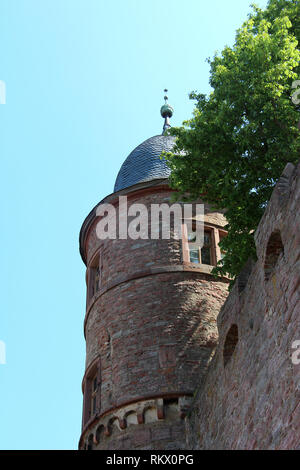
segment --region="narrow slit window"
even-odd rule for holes
[[[236,348],[238,341],[238,328],[236,324],[233,324],[229,330],[227,334],[226,339],[224,344],[223,357],[224,366],[225,368],[230,361]]]
[[[100,269],[98,265],[97,267],[92,269],[94,269],[93,275],[92,286],[92,296],[96,294],[97,293],[99,289],[100,277]]]
[[[84,412],[83,421],[85,425],[99,413],[101,406],[101,368],[100,357],[97,362],[93,367],[92,371],[88,375],[85,380],[84,397]]]
[[[101,278],[100,257],[99,252],[94,258],[91,263],[89,269],[89,286],[88,290],[89,294],[88,296],[89,300],[100,290]]]
[[[95,415],[97,410],[97,393],[98,389],[97,382],[97,374],[93,377],[92,381],[92,385],[91,402],[91,416]]]

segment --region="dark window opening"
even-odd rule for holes
[[[235,350],[236,346],[238,342],[238,328],[236,324],[233,324],[227,334],[224,346],[223,354],[224,366],[225,368],[226,366],[232,357],[233,354]]]
[[[93,435],[91,434],[88,439],[87,448],[87,450],[93,450]]]
[[[100,257],[99,252],[94,258],[91,263],[89,268],[88,277],[88,297],[89,301],[100,289],[101,281],[101,272],[100,261]]]
[[[171,405],[178,405],[178,397],[174,397],[176,398],[165,398],[164,400],[164,404],[168,406]]]
[[[94,366],[93,366],[91,371],[88,374],[85,380],[84,391],[84,408],[83,421],[84,425],[85,425],[100,412],[101,404],[101,368],[100,357]]]
[[[97,376],[99,374],[96,374],[92,380],[92,384],[91,403],[91,416],[95,415],[97,410],[97,393],[98,389]]]
[[[284,249],[280,233],[281,232],[277,231],[270,236],[267,247],[266,252],[265,262],[264,266],[265,278],[266,281],[270,279],[272,271],[273,271],[277,263],[279,256],[284,253]]]
[[[205,231],[204,234],[204,242],[203,246],[201,250],[201,260],[202,264],[212,265],[211,256],[212,243],[211,242],[211,232]]]

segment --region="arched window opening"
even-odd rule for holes
[[[96,431],[96,440],[98,444],[101,442],[104,436],[104,430],[105,432],[104,425],[101,424],[100,427],[99,425]]]
[[[285,253],[280,233],[281,232],[277,231],[273,232],[269,239],[267,246],[264,267],[265,277],[266,282],[270,279],[272,271],[273,271],[281,254]]]
[[[87,450],[93,450],[93,434],[90,434],[88,440],[87,446]]]
[[[97,410],[97,402],[98,382],[98,371],[97,371],[94,376],[95,377],[92,377],[90,381],[91,383],[91,401],[90,406],[91,412],[91,416],[93,416],[96,414]]]
[[[233,353],[234,353],[236,346],[238,342],[238,328],[236,324],[233,324],[227,334],[226,339],[224,345],[223,355],[224,367],[226,367],[226,366],[232,357]]]

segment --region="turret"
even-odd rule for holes
[[[84,331],[86,342],[86,366],[82,387],[84,397],[82,431],[79,445],[80,449],[185,449],[185,432],[184,419],[196,387],[203,379],[217,343],[216,317],[227,295],[228,279],[215,277],[210,273],[222,254],[218,246],[220,237],[225,235],[224,227],[226,223],[224,215],[204,205],[204,245],[191,247],[192,238],[183,211],[180,223],[181,238],[171,225],[170,238],[164,239],[153,232],[152,221],[153,207],[171,206],[172,189],[168,185],[169,168],[160,156],[163,151],[170,151],[174,145],[174,138],[163,134],[147,140],[134,149],[123,163],[116,180],[114,192],[99,202],[86,219],[80,232],[80,252],[87,269],[87,298]],[[127,220],[126,229],[131,226],[135,235],[140,231],[140,237],[119,237],[124,231],[124,216]],[[99,238],[99,232],[103,233],[105,219],[115,237]],[[143,212],[144,218],[137,223],[137,207]]]

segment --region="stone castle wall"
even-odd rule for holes
[[[219,342],[204,383],[200,384],[194,403],[186,420],[187,448],[192,449],[295,449],[300,448],[300,366],[292,362],[292,355],[296,353],[292,343],[300,339],[300,198],[300,165],[296,168],[288,164],[275,188],[271,199],[255,235],[258,259],[256,263],[249,262],[235,284],[218,317]]]

